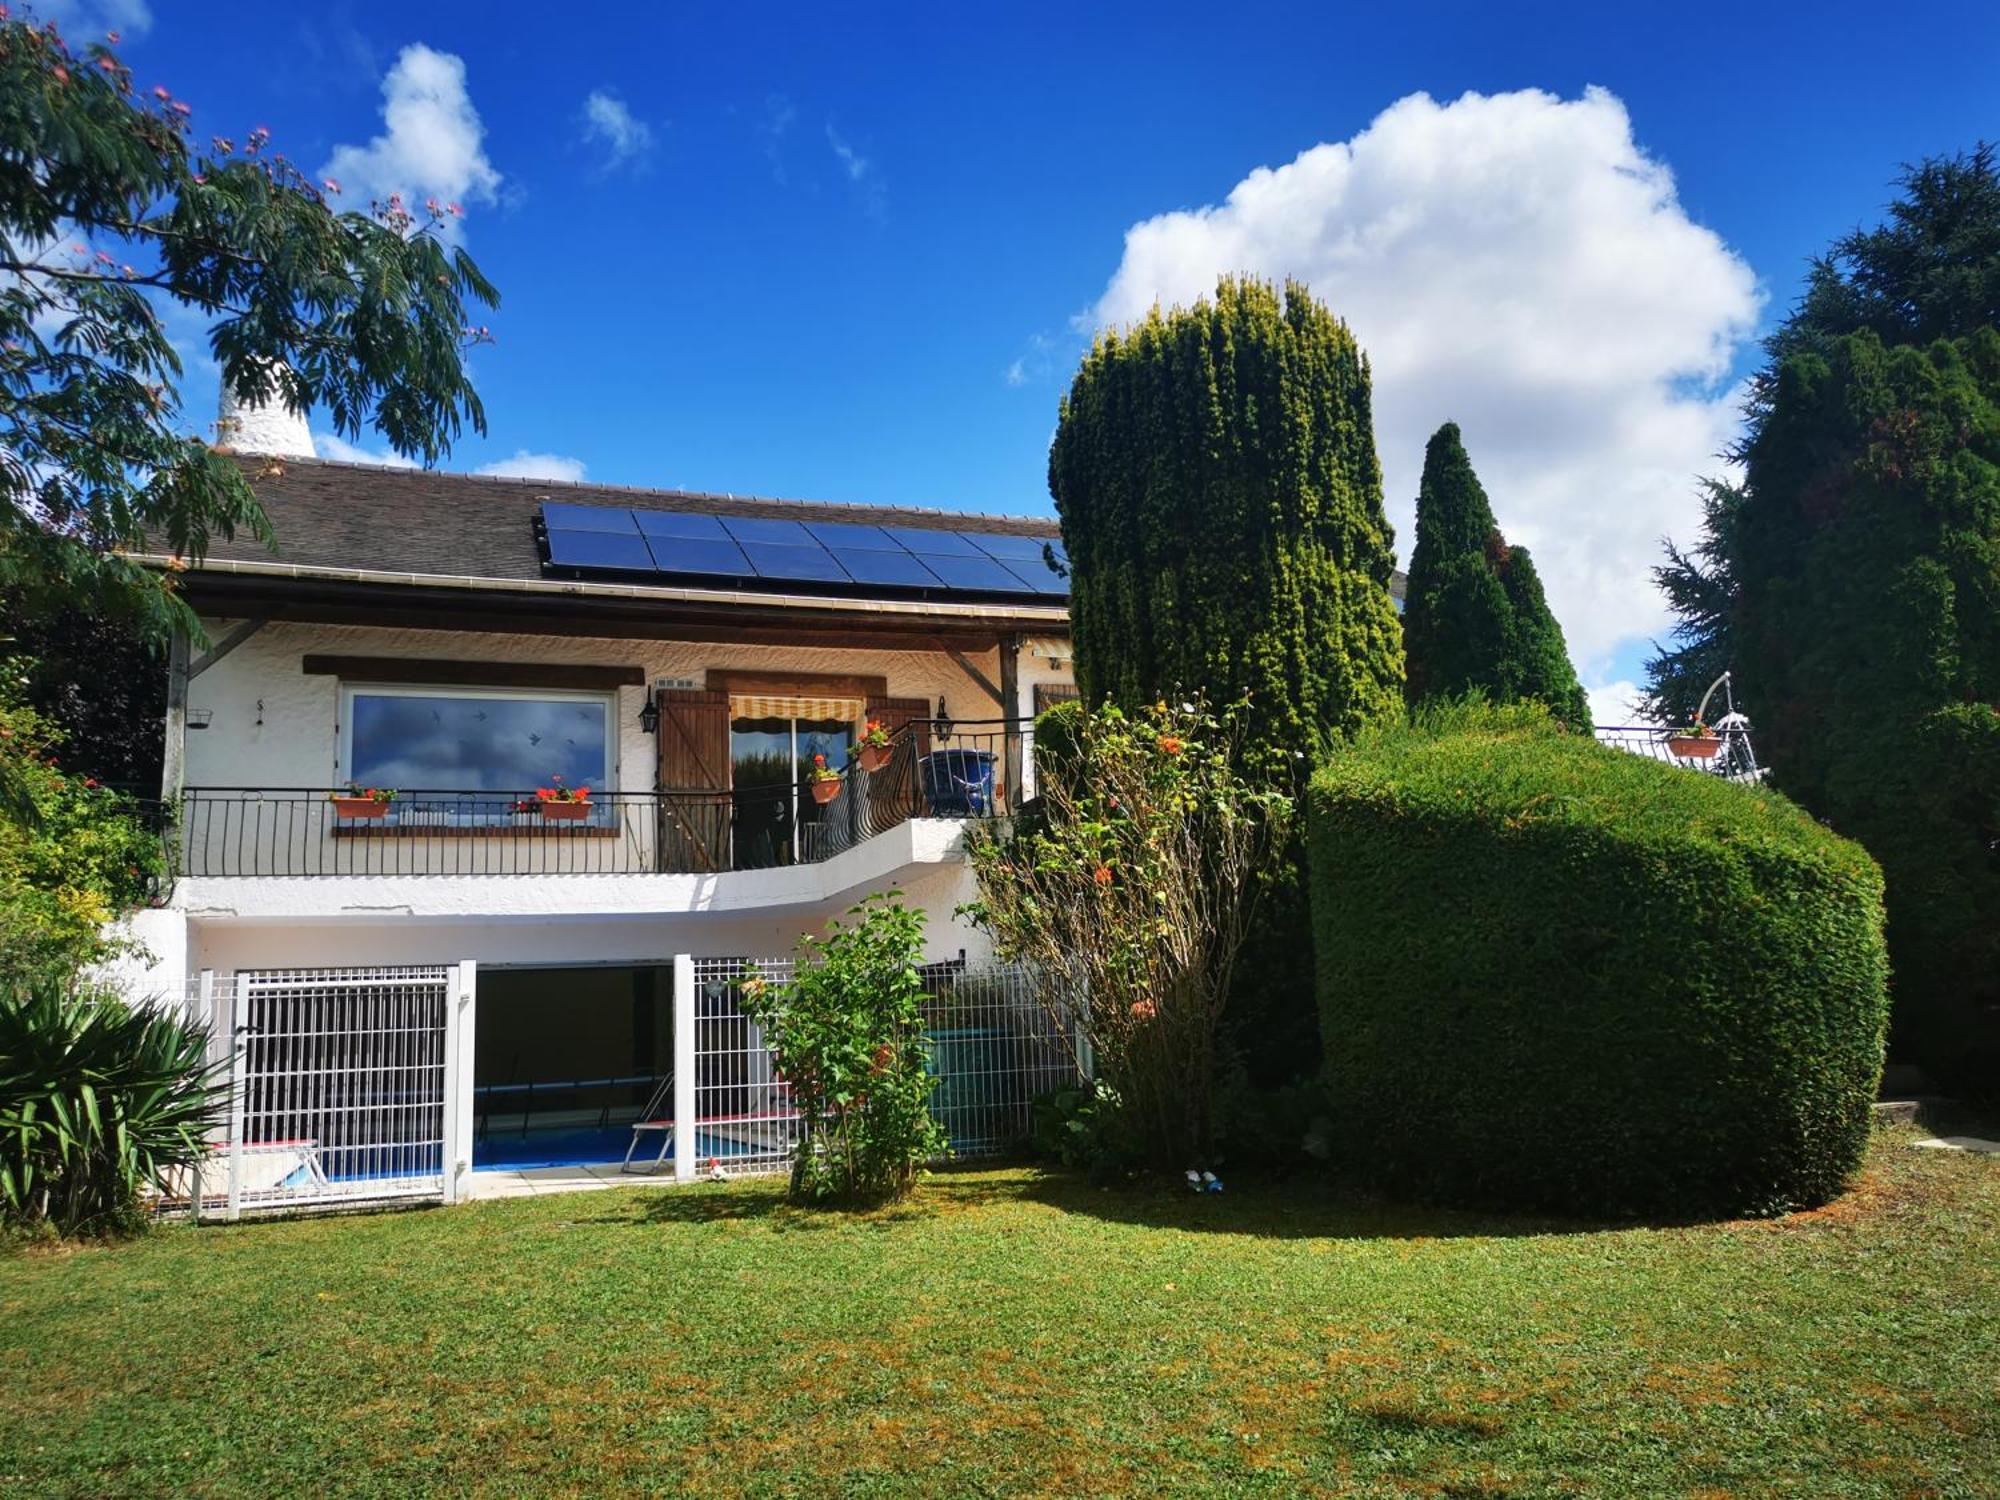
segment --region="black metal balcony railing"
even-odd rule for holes
[[[437,875],[441,876],[711,873],[817,863],[916,817],[987,817],[1008,811],[1015,791],[1007,785],[1008,740],[1014,737],[1025,764],[1032,734],[1024,722],[920,723],[907,724],[892,737],[886,764],[871,772],[851,766],[831,801],[819,803],[809,782],[717,790],[669,788],[651,792],[595,792],[581,813],[553,814],[531,792],[403,788],[378,816],[343,816],[326,788],[188,787],[183,793],[179,821],[180,873],[190,877]]]

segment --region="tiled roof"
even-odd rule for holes
[[[1061,534],[1054,518],[1010,517],[913,507],[842,504],[474,475],[315,460],[244,457],[240,458],[276,530],[277,554],[247,536],[214,544],[207,555],[216,560],[287,563],[308,568],[345,569],[508,580],[544,577],[533,520],[542,502],[819,521],[859,522],[1050,537]]]

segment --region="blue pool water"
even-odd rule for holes
[[[509,1170],[621,1162],[633,1137],[629,1126],[602,1129],[589,1128],[500,1134],[475,1141],[473,1160],[474,1170]],[[704,1162],[712,1157],[724,1162],[738,1157],[773,1154],[776,1138],[770,1148],[755,1146],[734,1139],[697,1132],[697,1158]],[[647,1133],[634,1153],[634,1163],[653,1160],[659,1152],[659,1137]],[[668,1161],[676,1154],[669,1149]]]

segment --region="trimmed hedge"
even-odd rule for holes
[[[1351,1167],[1391,1192],[1484,1206],[1672,1216],[1771,1213],[1822,1203],[1839,1192],[1863,1155],[1882,1064],[1887,1007],[1881,873],[1868,855],[1779,796],[1613,750],[1558,729],[1536,705],[1455,707],[1420,715],[1416,726],[1372,732],[1316,775],[1310,790],[1308,836],[1319,989],[1337,1151]]]

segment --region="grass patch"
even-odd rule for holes
[[[1025,1169],[945,1173],[905,1207],[854,1215],[791,1210],[774,1183],[626,1190],[356,1218],[166,1230],[128,1247],[0,1258],[0,1489],[40,1494],[615,1491],[676,1487],[747,1493],[968,1493],[1138,1490],[1524,1495],[1983,1494],[2000,1465],[2000,1162],[1908,1148],[1909,1131],[1878,1137],[1859,1193],[1813,1215],[1703,1227],[1601,1229],[1367,1204],[1292,1186],[1201,1197],[1110,1190]]]

